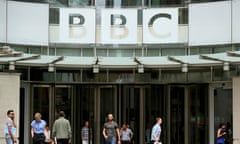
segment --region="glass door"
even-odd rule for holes
[[[54,120],[58,118],[58,112],[61,110],[65,112],[65,116],[71,123],[72,121],[72,110],[71,106],[72,102],[72,88],[71,86],[59,85],[57,86],[55,86],[55,90],[54,103]]]
[[[97,142],[104,143],[104,139],[102,135],[103,126],[104,124],[107,120],[107,115],[111,113],[112,114],[113,114],[114,119],[119,125],[119,120],[118,122],[119,116],[117,111],[118,102],[117,104],[118,99],[117,95],[117,91],[116,87],[112,86],[102,86],[97,89],[97,102],[101,102],[97,104],[98,106],[96,116],[98,116],[99,120],[98,126],[97,127],[98,133]]]
[[[124,86],[121,96],[121,102],[120,106],[121,114],[121,124],[119,124],[120,126],[124,123],[126,123],[128,124],[130,129],[132,130],[134,134],[133,141],[135,143],[139,143],[140,141],[140,109],[141,111],[140,105],[140,101],[142,98],[142,94],[143,88],[140,87]]]
[[[169,117],[170,123],[170,143],[179,144],[197,144],[208,143],[209,139],[209,135],[208,131],[209,129],[208,122],[209,124],[208,117],[209,117],[208,110],[209,112],[208,105],[208,85],[198,85],[176,86],[171,86],[170,89],[170,119]]]
[[[171,142],[169,143],[176,144],[185,144],[184,138],[185,134],[184,121],[184,104],[185,92],[185,88],[183,87],[171,87],[170,94],[170,108],[171,106],[170,115],[170,120],[171,118],[170,125],[171,125],[170,130],[170,137]]]
[[[46,121],[49,124],[51,121],[50,114],[49,112],[51,108],[51,101],[52,103],[51,96],[51,92],[50,86],[46,85],[34,85],[32,88],[32,109],[31,116],[32,120],[34,119],[34,115],[36,112],[40,112],[42,116],[42,119]]]
[[[96,129],[97,125],[96,114],[95,110],[96,108],[96,92],[97,88],[92,86],[77,86],[76,89],[76,94],[73,102],[74,108],[74,112],[73,116],[75,127],[75,141],[77,144],[81,144],[81,130],[84,125],[85,121],[88,121],[89,123],[89,127],[92,131],[92,140],[93,144],[97,143],[96,140],[96,136],[98,135]]]
[[[188,89],[188,99],[189,97],[188,104],[189,114],[188,123],[189,125],[188,140],[190,144],[199,144],[208,143],[209,141],[208,137],[209,133],[208,124],[209,126],[209,121],[208,114],[209,116],[208,109],[208,86],[206,85],[199,85],[195,86],[190,86]]]
[[[61,110],[65,111],[66,117],[71,123],[72,125],[72,111],[71,107],[72,101],[72,88],[71,86],[59,85],[60,86],[52,85],[33,85],[32,87],[32,91],[31,102],[32,100],[31,107],[32,107],[30,116],[32,121],[34,119],[34,115],[36,112],[40,112],[42,116],[42,119],[45,120],[51,130],[54,120],[58,118],[58,112]]]
[[[226,124],[226,128],[228,129],[229,133],[230,134],[226,136],[226,140],[229,144],[230,143],[232,142],[231,137],[232,139],[232,131],[233,113],[233,104],[232,89],[228,88],[215,88],[214,91],[214,135],[216,139],[217,128],[218,129],[220,124]]]

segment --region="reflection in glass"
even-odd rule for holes
[[[67,87],[59,88],[57,86],[55,94],[55,113],[57,113],[61,110],[63,110],[65,113],[67,119],[71,122],[71,100],[72,96],[71,92],[71,88]],[[56,119],[56,114],[55,117]]]
[[[208,143],[208,100],[208,90],[207,86],[202,85],[198,86],[190,87],[189,92],[189,108],[190,112],[189,123],[190,124],[189,129],[190,130],[189,133],[190,143],[193,144],[199,144]]]
[[[49,122],[49,99],[50,101],[49,94],[49,88],[47,87],[34,87],[33,90],[33,109],[32,113],[33,112],[32,116],[34,116],[34,113],[39,112],[41,113],[42,117],[42,119],[46,121],[48,124]]]
[[[152,84],[151,89],[146,89],[145,95],[146,93],[145,102],[145,140],[146,144],[149,144],[150,142],[151,131],[152,127],[155,123],[156,116],[157,117],[162,117],[163,121],[163,122],[166,124],[162,125],[162,131],[164,131],[161,135],[161,139],[163,143],[167,143],[166,139],[167,133],[166,127],[167,121],[166,122],[164,121],[167,120],[166,113],[167,108],[166,103],[167,97],[164,97],[164,87],[160,85],[153,85]]]
[[[69,2],[70,6],[74,6],[72,7],[77,6],[83,6],[84,7],[92,5],[92,0],[69,0]]]
[[[218,88],[214,90],[214,131],[216,136],[217,129],[220,123],[225,123],[229,122],[231,126],[232,123],[233,115],[232,116],[233,112],[232,106],[233,108],[232,101],[232,89],[230,89]]]
[[[140,107],[140,88],[129,87],[125,87],[127,88],[124,88],[121,104],[122,108],[121,106],[122,114],[121,113],[122,118],[122,123],[126,123],[129,124],[131,130],[133,131],[134,135],[133,139],[134,143],[139,143],[140,137],[140,126],[139,128],[140,122],[140,115],[139,111]]]

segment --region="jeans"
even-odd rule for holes
[[[105,140],[105,144],[116,144],[116,137],[109,137]]]
[[[13,139],[12,141],[11,137],[7,137],[6,140],[6,144],[13,144]]]

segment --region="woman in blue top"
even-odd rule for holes
[[[46,123],[45,121],[41,119],[41,115],[40,113],[36,113],[35,116],[35,120],[32,121],[31,126],[32,127],[31,130],[31,135],[33,139],[34,144],[45,144],[45,140],[46,128]]]
[[[226,128],[225,124],[220,124],[218,129],[217,132],[217,137],[216,144],[225,144],[225,138],[224,138],[226,134],[226,129],[224,128]]]

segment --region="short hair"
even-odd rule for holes
[[[157,123],[159,120],[163,120],[159,117],[157,117],[156,120]]]
[[[64,111],[59,111],[59,115],[60,117],[64,117],[65,115]]]
[[[40,117],[41,119],[41,115],[38,111],[37,114],[36,112],[34,117],[37,118],[35,117]]]
[[[11,112],[14,112],[14,110],[8,110],[7,113],[8,116]]]

